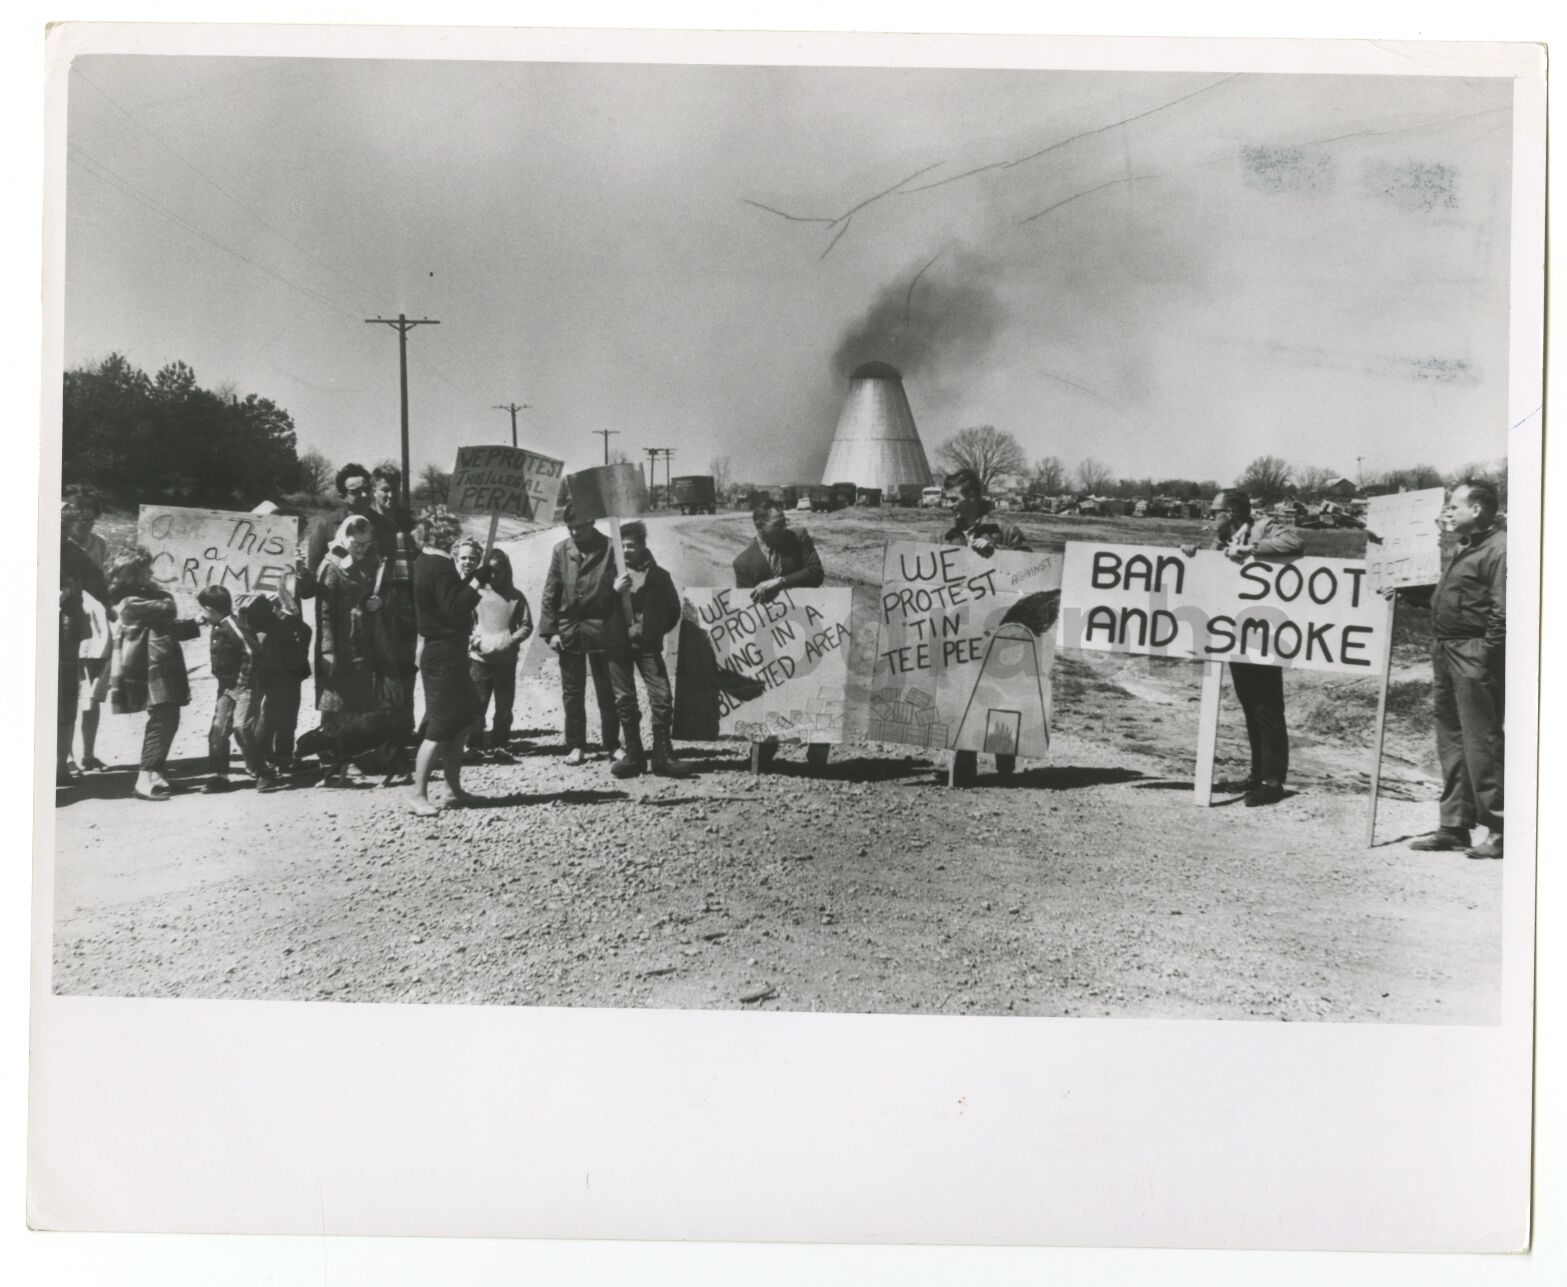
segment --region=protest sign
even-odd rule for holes
[[[455,513],[504,515],[549,525],[553,522],[564,462],[518,448],[495,445],[459,447],[448,493],[448,508]]]
[[[880,596],[879,637],[870,691],[867,735],[870,740],[1005,755],[1044,757],[1049,745],[1052,628],[1060,606],[1061,556],[1000,550],[988,558],[968,548],[895,541],[886,547]]]
[[[647,489],[638,466],[627,463],[592,467],[574,473],[567,478],[574,513],[579,522],[588,522],[608,518],[631,518],[643,513],[649,508]]]
[[[813,743],[838,743],[852,737],[852,720],[848,719],[853,605],[850,588],[785,589],[767,603],[752,602],[749,591],[726,588],[688,588],[683,591],[683,629],[669,634],[667,648],[675,653],[677,720],[706,727],[700,736],[734,735],[759,740],[766,738]]]
[[[1371,588],[1364,561],[1304,557],[1280,564],[1254,560],[1237,565],[1218,551],[1201,551],[1189,556],[1177,549],[1073,542],[1066,546],[1057,646],[1093,651],[1163,656],[1205,661],[1240,661],[1272,666],[1357,674],[1373,673],[1382,666],[1389,640],[1387,605]]]
[[[137,541],[153,554],[153,576],[162,587],[174,595],[183,614],[196,614],[196,593],[210,585],[226,587],[236,598],[249,592],[283,590],[285,576],[292,572],[299,538],[298,518],[167,506],[142,506],[139,511]]]
[[[1442,487],[1369,498],[1366,523],[1368,539],[1366,558],[1369,586],[1373,591],[1406,586],[1435,585],[1441,577],[1441,536],[1437,521],[1444,507],[1445,495]]]

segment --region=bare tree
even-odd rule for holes
[[[709,471],[714,480],[715,495],[724,503],[728,502],[732,485],[731,459],[729,455],[713,456],[709,462]]]
[[[1291,482],[1291,467],[1279,457],[1264,456],[1254,459],[1237,481],[1237,486],[1246,492],[1253,502],[1264,505],[1272,504],[1284,496]]]
[[[335,476],[335,470],[330,460],[320,450],[310,449],[298,457],[298,473],[300,490],[319,497],[326,494],[331,487]]]
[[[1099,495],[1109,490],[1114,482],[1114,475],[1108,466],[1094,457],[1087,457],[1078,465],[1076,473],[1080,491],[1093,495]]]
[[[1384,492],[1393,493],[1405,490],[1421,490],[1444,486],[1444,479],[1441,473],[1427,463],[1407,468],[1387,471],[1376,480]]]
[[[1297,494],[1302,500],[1310,499],[1321,495],[1327,487],[1338,475],[1330,469],[1318,466],[1297,467],[1293,472],[1294,483]]]
[[[1488,463],[1473,462],[1450,474],[1444,481],[1445,485],[1450,488],[1472,481],[1484,481],[1490,483],[1497,488],[1501,508],[1505,509],[1507,504],[1507,484],[1508,478],[1507,463],[1505,459]]]
[[[422,505],[446,504],[449,494],[452,474],[435,464],[431,463],[425,465],[419,473],[419,484],[413,489],[412,498],[415,503]]]
[[[1067,482],[1066,468],[1060,458],[1055,456],[1046,456],[1035,462],[1030,473],[1030,489],[1037,494],[1048,495],[1059,495],[1065,491]]]
[[[961,429],[941,442],[935,452],[937,463],[950,472],[969,468],[978,476],[982,489],[988,492],[995,481],[1005,475],[1022,473],[1026,468],[1026,457],[1019,443],[1011,434],[988,425]]]

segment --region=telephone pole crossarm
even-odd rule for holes
[[[399,363],[400,385],[402,487],[402,503],[405,510],[410,509],[410,471],[407,368],[407,332],[417,325],[439,325],[439,320],[426,318],[410,319],[400,313],[396,319],[380,318],[364,319],[367,324],[385,324],[397,330],[399,339]]]

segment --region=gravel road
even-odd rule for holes
[[[468,768],[464,781],[491,803],[417,820],[405,811],[408,792],[364,779],[345,789],[179,796],[163,806],[128,799],[142,719],[105,716],[99,751],[117,768],[57,796],[53,989],[65,994],[507,1004],[1461,1023],[1498,1019],[1503,864],[1412,853],[1402,841],[1435,825],[1435,790],[1426,747],[1394,737],[1376,849],[1364,848],[1365,746],[1296,731],[1294,795],[1273,809],[1245,810],[1232,798],[1200,811],[1190,797],[1198,683],[1195,667],[1138,659],[1105,663],[1063,652],[1055,671],[1056,724],[1051,760],[958,792],[939,784],[932,759],[878,744],[836,748],[825,772],[808,770],[801,748],[784,748],[773,772],[752,777],[738,742],[682,745],[697,774],[688,781],[612,779],[602,759],[574,769],[563,762],[553,673],[519,685],[517,765]],[[746,515],[653,519],[651,546],[682,584],[728,584],[728,563],[750,532]],[[860,583],[889,533],[921,534],[915,515],[813,515],[831,583]],[[175,746],[176,772],[198,775],[212,695],[203,642],[186,649],[198,681]],[[520,583],[535,601],[554,532],[509,541]],[[1219,773],[1244,768],[1244,731],[1228,693]]]

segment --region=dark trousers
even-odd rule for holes
[[[559,657],[561,671],[566,745],[568,749],[586,748],[585,692],[587,672],[591,669],[600,712],[603,744],[608,750],[618,746],[621,740],[621,728],[639,731],[640,718],[630,657],[626,652],[575,652],[562,650]]]
[[[516,680],[516,653],[512,655],[498,663],[477,660],[470,662],[470,673],[480,699],[480,718],[469,738],[469,745],[476,748],[485,746],[484,716],[493,697],[495,707],[488,743],[492,749],[506,749],[512,728]]]
[[[642,677],[651,713],[651,726],[655,742],[670,740],[673,717],[673,694],[665,662],[661,652],[640,652],[635,654],[633,659],[635,667]]]
[[[162,703],[147,707],[147,718],[139,767],[144,771],[162,771],[166,766],[168,755],[180,722],[181,706],[175,703]]]
[[[264,676],[258,680],[255,694],[254,729],[255,752],[261,760],[275,764],[284,764],[292,759],[301,697],[301,680],[288,675]]]
[[[1250,778],[1255,783],[1265,782],[1283,785],[1288,772],[1289,750],[1285,713],[1282,668],[1255,664],[1231,662],[1230,669],[1233,684],[1245,716],[1251,755]]]
[[[247,767],[254,768],[253,746],[251,737],[252,693],[249,687],[237,687],[220,682],[208,738],[208,772],[214,776],[226,776],[229,766],[231,737],[238,742]]]
[[[1503,828],[1505,683],[1502,656],[1490,656],[1482,638],[1433,641],[1433,693],[1438,751],[1444,777],[1439,816],[1441,826],[1466,829],[1478,822],[1496,832]]]

